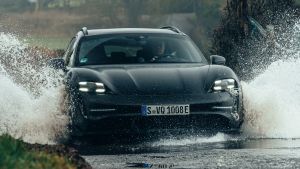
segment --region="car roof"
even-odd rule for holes
[[[181,32],[177,32],[173,30],[168,29],[164,29],[146,28],[113,28],[109,29],[90,29],[86,31],[88,32],[86,36],[102,35],[109,34],[135,34],[135,33],[139,34],[148,33],[165,34],[181,35],[185,35]]]

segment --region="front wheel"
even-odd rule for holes
[[[86,120],[83,115],[85,110],[84,105],[82,100],[77,93],[73,92],[68,92],[65,97],[65,104],[66,114],[67,114],[69,118],[68,129],[69,133],[69,137],[76,137],[83,136],[85,130],[87,125],[86,124]]]

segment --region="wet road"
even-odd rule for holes
[[[169,168],[300,168],[300,139],[252,139],[244,138],[240,136],[236,137],[232,137],[222,134],[217,134],[216,136],[210,137],[195,136],[182,138],[169,138],[149,141],[141,143],[136,143],[130,144],[124,143],[120,143],[108,145],[97,145],[81,146],[80,151],[86,160],[95,168]]]

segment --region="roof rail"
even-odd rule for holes
[[[80,30],[82,31],[84,35],[88,35],[88,31],[87,27],[84,27]]]
[[[168,29],[174,32],[178,33],[182,33],[177,27],[169,26],[162,26],[164,27],[160,27],[160,29]]]

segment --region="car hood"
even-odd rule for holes
[[[126,66],[95,66],[83,67],[85,74],[91,76],[89,75],[97,76],[97,80],[104,83],[107,89],[116,94],[124,94],[129,95],[133,94],[144,95],[159,95],[182,94],[191,94],[207,92],[205,85],[206,77],[209,69],[209,65],[190,64],[182,65],[176,64],[168,65],[164,64],[162,65],[142,65],[136,66],[132,65]]]

